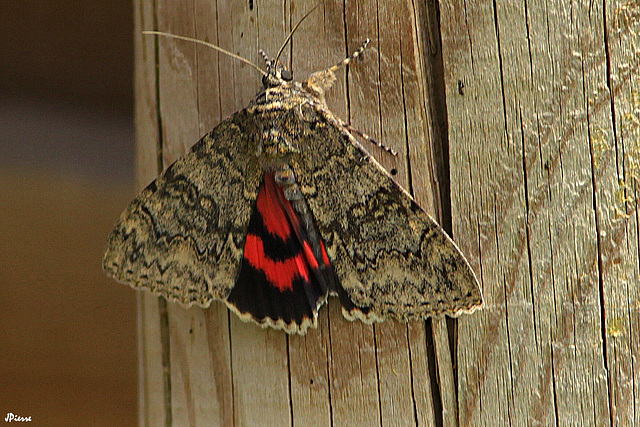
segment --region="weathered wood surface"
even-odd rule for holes
[[[326,0],[299,29],[285,55],[298,79],[338,61],[368,37],[374,40],[364,60],[342,73],[327,99],[334,113],[401,154],[395,159],[373,146],[370,151],[428,208],[453,228],[454,236],[470,259],[485,289],[485,309],[452,322],[398,324],[390,322],[372,326],[344,321],[335,302],[321,310],[320,327],[300,338],[242,323],[218,302],[206,310],[167,304],[168,340],[163,342],[161,306],[156,297],[140,296],[140,425],[383,425],[640,425],[640,301],[636,190],[639,175],[640,101],[637,78],[640,5],[635,2],[544,2],[440,1],[438,16],[435,4],[393,0],[383,2]],[[260,79],[254,69],[210,50],[185,42],[140,36],[141,29],[165,31],[207,40],[260,64],[258,48],[274,53],[294,23],[317,2],[268,0],[210,1],[136,0],[136,112],[139,186],[145,185],[222,119],[246,105],[259,89]],[[449,352],[448,330],[458,330],[453,359]],[[451,179],[451,219],[448,212],[448,179],[447,162]],[[450,146],[448,152],[440,146],[448,133]],[[441,36],[443,65],[439,61]]]
[[[442,40],[450,139],[452,193],[456,198],[452,211],[454,234],[471,260],[484,285],[485,309],[459,323],[459,424],[468,426],[525,425],[640,426],[640,301],[637,199],[638,169],[638,38],[640,6],[637,2],[541,2],[441,1]]]

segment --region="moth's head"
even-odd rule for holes
[[[276,59],[269,59],[267,55],[261,49],[259,52],[264,58],[266,66],[266,74],[262,78],[262,82],[265,89],[278,86],[293,80],[293,75],[291,71],[287,69]]]

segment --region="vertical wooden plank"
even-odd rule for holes
[[[407,119],[407,123],[413,123],[413,135],[409,130],[407,138],[412,177],[411,185],[414,190],[416,200],[447,229],[450,222],[450,208],[451,198],[449,192],[448,147],[446,124],[444,120],[444,90],[441,86],[442,80],[442,64],[440,38],[436,2],[414,3],[411,10],[413,34],[412,52],[415,57],[416,76],[422,76],[418,79],[404,78],[405,93],[414,95],[405,95],[406,110],[412,112]],[[431,326],[437,377],[434,379],[439,388],[442,425],[446,427],[456,427],[458,423],[458,406],[456,384],[452,354],[456,344],[456,337],[451,338],[447,322],[443,315],[431,319]],[[450,341],[454,346],[453,350],[450,346]]]
[[[289,355],[293,425],[333,425],[334,420],[332,411],[336,411],[332,394],[333,384],[330,369],[333,362],[331,355],[331,332],[329,326],[330,313],[326,305],[319,315],[319,325],[317,330],[308,330],[307,335],[303,337],[293,336],[289,337]],[[301,81],[314,72],[334,62],[336,51],[343,52],[341,42],[341,9],[332,2],[327,2],[319,7],[299,28],[282,56],[281,62],[291,68],[295,80]],[[284,5],[286,14],[283,18],[289,31],[313,5],[305,2],[292,2]],[[337,84],[329,91],[328,100],[331,108],[335,108],[336,93],[341,93],[343,86],[339,78]],[[320,43],[318,37],[330,38]]]
[[[162,356],[162,345],[158,326],[160,322],[158,308],[158,298],[150,294],[140,292],[138,300],[138,309],[139,325],[138,330],[140,367],[139,400],[139,420],[141,426],[156,426],[163,425],[165,420]]]
[[[490,165],[501,157],[495,151],[504,146],[505,136],[501,132],[501,112],[499,76],[495,36],[489,30],[492,24],[492,8],[489,2],[468,4],[452,1],[440,1],[441,25],[449,129],[453,231],[462,250],[469,258],[483,286],[484,308],[471,319],[459,319],[458,373],[459,389],[467,392],[459,394],[460,425],[509,425],[508,400],[502,393],[511,382],[509,370],[506,326],[503,320],[504,304],[500,302],[499,260],[485,260],[488,245],[480,246],[486,236],[497,236],[489,231],[494,219],[501,214],[491,208],[495,200],[487,185],[491,176]],[[510,225],[519,228],[512,216]]]
[[[239,426],[264,425],[291,425],[291,417],[288,370],[287,341],[286,335],[281,331],[270,329],[260,329],[253,324],[241,322],[235,315],[231,319],[232,358],[234,395],[234,424]]]
[[[609,76],[606,86],[612,98],[611,111],[614,120],[612,129],[604,129],[595,136],[596,167],[605,170],[603,176],[612,177],[606,183],[598,185],[599,195],[609,209],[603,209],[602,234],[612,239],[603,239],[603,252],[607,255],[603,262],[603,269],[606,273],[604,293],[605,297],[607,358],[610,373],[612,418],[614,425],[640,425],[640,339],[640,279],[638,269],[639,262],[638,209],[638,189],[640,181],[640,124],[637,113],[640,106],[640,57],[638,53],[640,45],[640,6],[637,2],[625,1],[606,2],[605,19],[605,53],[607,60]],[[607,91],[601,89],[594,93],[592,104],[596,106],[607,99]]]
[[[380,417],[375,347],[372,326],[349,322],[343,318],[337,301],[330,301],[327,307],[322,308],[328,312],[327,328],[324,332],[328,338],[327,361],[329,380],[329,389],[332,423],[336,425],[345,425],[353,423],[357,416],[358,422],[369,425],[380,425]],[[293,39],[292,60],[294,75],[298,80],[302,80],[311,73],[335,64],[346,56],[345,42],[352,51],[359,46],[359,41],[346,38],[344,31],[344,6],[342,2],[330,1],[324,3],[298,30]],[[347,109],[348,101],[345,83],[345,71],[341,70],[337,75],[338,79],[327,95],[327,102],[331,111],[339,117],[347,119]],[[295,24],[313,5],[306,2],[297,2],[292,5],[291,23]],[[291,340],[292,349],[298,342]],[[292,367],[298,361],[292,360]]]
[[[227,307],[220,303],[214,305],[205,311],[207,335],[207,344],[209,348],[209,361],[213,373],[212,380],[215,386],[215,392],[205,398],[216,402],[218,411],[215,415],[214,419],[218,423],[211,423],[223,426],[233,425],[234,416],[231,359],[230,333],[229,322],[229,315]]]
[[[266,333],[252,325],[241,323],[234,316],[231,325],[230,372],[233,378],[233,410],[234,422],[239,425],[254,425],[264,422],[268,424],[278,424],[289,418],[290,412],[288,394],[288,368],[286,362],[286,339],[281,333],[272,332]],[[252,10],[248,2],[232,4],[230,22],[234,23],[232,28],[225,26],[223,30],[229,31],[233,34],[231,50],[258,63],[257,52],[259,42],[258,29],[264,22],[260,20],[259,10],[265,4],[257,1]],[[234,84],[234,96],[237,105],[246,105],[255,94],[259,86],[259,78],[253,69],[236,61],[233,63],[236,82],[253,82],[253,84]],[[268,414],[255,410],[256,407],[270,407]],[[261,364],[254,363],[259,358],[264,358]],[[268,39],[280,39],[269,34]],[[218,306],[212,310],[226,310]],[[196,419],[210,419],[206,417],[196,417]],[[203,58],[201,62],[211,61]],[[205,98],[200,105],[204,106]]]
[[[198,124],[198,109],[196,59],[196,45],[162,37],[157,39],[158,47],[158,100],[161,129],[162,168],[166,168],[181,156],[199,139]],[[195,359],[190,367],[189,354],[190,350],[199,351],[203,345],[200,341],[198,348],[185,348],[186,335],[193,331],[194,318],[203,315],[196,309],[188,311],[176,303],[166,302],[166,309],[168,320],[168,342],[163,342],[165,352],[169,351],[169,362],[162,368],[170,371],[170,383],[164,386],[170,388],[170,415],[173,423],[179,425],[194,425],[196,418],[203,415],[195,411],[202,396],[192,382],[190,369],[206,378],[210,376],[208,370],[202,371],[202,366]],[[176,2],[157,0],[157,30],[190,37],[195,37],[194,2]]]
[[[495,27],[487,29],[495,38],[495,62],[497,83],[495,97],[503,106],[496,105],[496,121],[503,129],[497,129],[503,138],[503,148],[496,147],[497,152],[506,151],[508,160],[499,167],[510,168],[512,173],[505,177],[497,177],[509,189],[493,199],[502,205],[497,208],[513,215],[508,219],[515,228],[505,239],[500,235],[496,236],[497,245],[496,262],[503,266],[497,279],[502,282],[500,304],[504,304],[503,320],[506,336],[504,359],[500,362],[510,378],[510,385],[504,392],[508,419],[515,423],[531,423],[550,424],[554,422],[553,391],[548,376],[551,361],[549,339],[537,338],[536,304],[541,305],[542,301],[551,302],[544,290],[535,291],[530,277],[537,268],[540,256],[530,254],[531,247],[538,248],[538,236],[531,234],[530,208],[531,198],[526,199],[530,188],[540,188],[536,183],[538,169],[530,170],[525,165],[531,153],[535,154],[535,140],[531,138],[531,123],[535,118],[535,104],[532,98],[531,65],[527,41],[527,11],[524,3],[499,4],[494,12],[497,20],[485,22]],[[530,390],[540,390],[538,395],[532,394]],[[493,220],[500,221],[498,212]],[[547,365],[543,366],[542,360],[547,360]],[[483,8],[483,12],[494,13]]]
[[[607,60],[605,50],[604,16],[603,3],[573,5],[567,12],[566,22],[572,22],[571,32],[568,38],[576,75],[564,80],[567,87],[574,85],[581,94],[576,97],[576,108],[571,114],[575,122],[579,123],[586,143],[583,148],[588,154],[589,170],[581,176],[591,179],[590,212],[595,224],[594,239],[586,239],[587,259],[595,257],[595,265],[584,265],[584,274],[595,289],[582,289],[576,286],[578,298],[585,296],[586,308],[578,310],[577,334],[579,338],[592,345],[588,347],[578,346],[577,368],[581,371],[586,387],[576,387],[578,392],[589,397],[590,401],[582,404],[586,408],[585,423],[597,424],[612,423],[615,417],[615,408],[611,407],[614,387],[611,368],[610,341],[605,332],[611,310],[619,299],[615,294],[619,292],[618,281],[621,272],[616,264],[608,260],[619,254],[626,258],[631,254],[625,249],[620,250],[616,247],[625,237],[611,220],[613,209],[613,196],[618,186],[617,166],[615,158],[612,114],[610,93],[607,87]],[[585,398],[574,398],[571,402],[579,402]]]
[[[607,274],[601,261],[609,256],[603,252],[603,212],[608,210],[601,193],[603,183],[617,181],[614,170],[606,171],[596,164],[597,151],[594,147],[612,136],[610,130],[612,123],[609,97],[605,82],[607,73],[604,47],[603,12],[600,4],[577,3],[570,5],[558,4],[551,11],[543,4],[532,3],[529,10],[531,71],[532,84],[523,84],[526,78],[513,79],[514,93],[523,93],[522,88],[529,86],[531,102],[536,108],[521,119],[525,149],[525,174],[533,179],[527,185],[531,229],[530,256],[533,260],[548,258],[550,262],[545,265],[536,262],[531,269],[533,278],[532,290],[536,328],[545,334],[537,336],[538,346],[545,349],[542,373],[551,380],[544,385],[542,396],[549,396],[549,387],[555,392],[556,416],[561,423],[579,420],[585,424],[602,424],[610,422],[609,394],[607,364],[602,332],[606,314],[602,303],[611,296],[603,292]],[[545,408],[532,401],[529,410],[542,414],[551,406],[548,401]],[[511,23],[513,18],[504,10],[501,21]],[[548,72],[557,77],[549,83]],[[548,31],[549,36],[542,36],[538,30]],[[553,364],[546,363],[550,355]]]
[[[414,371],[428,371],[428,365],[412,365],[407,325],[394,321],[386,321],[375,327],[377,359],[379,376],[380,404],[383,426],[416,426],[418,418],[417,408],[414,403],[415,395],[413,380]],[[425,344],[424,335],[421,341]]]
[[[234,390],[234,420],[236,425],[287,425],[291,423],[289,380],[288,374],[287,339],[281,331],[263,330],[252,324],[243,323],[234,314],[231,318],[232,367]],[[257,52],[260,47],[269,53],[277,50],[286,30],[280,26],[272,26],[273,22],[283,22],[279,17],[282,9],[274,7],[271,1],[256,1],[252,4],[246,2],[228,2],[227,7],[231,9],[230,26],[225,28],[233,34],[232,51],[262,66],[264,62]],[[261,86],[260,77],[253,68],[234,60],[234,69],[236,109],[244,108],[256,94]],[[265,412],[255,408],[270,408]]]
[[[319,314],[319,329],[310,329],[305,336],[289,336],[290,381],[291,387],[292,421],[293,425],[327,426],[332,424],[332,410],[331,405],[329,367],[331,362],[329,358],[328,311],[323,309]]]
[[[415,413],[416,426],[437,426],[434,402],[434,398],[432,394],[432,382],[436,380],[431,377],[428,366],[428,352],[426,346],[426,337],[425,324],[422,322],[410,322],[408,326],[409,345],[410,353],[412,391]]]
[[[257,329],[249,334],[252,338],[242,337],[232,362],[227,310],[218,302],[206,311],[195,307],[188,309],[169,303],[171,364],[171,404],[173,423],[180,425],[194,425],[205,421],[217,425],[231,425],[235,418],[239,425],[255,424],[251,421],[264,420],[263,414],[257,413],[251,405],[238,406],[232,395],[232,364],[237,369],[234,384],[240,397],[251,388],[254,378],[248,366],[254,366],[255,357],[243,358],[248,353],[242,348],[254,348],[255,343],[266,345],[265,354],[271,346],[284,350],[284,336],[274,341]],[[258,90],[259,81],[252,69],[254,85],[243,85],[221,94],[216,79],[208,80],[204,72],[215,69],[211,65],[216,55],[213,51],[201,52],[197,58],[195,45],[174,40],[158,39],[160,47],[158,56],[160,84],[158,104],[161,115],[163,141],[162,151],[165,168],[198,140],[205,126],[210,127],[221,114],[220,110],[229,107],[222,99],[250,98]],[[159,30],[195,37],[196,21],[204,26],[216,13],[202,4],[161,2],[158,6],[156,19]],[[286,390],[287,372],[286,366],[275,369],[267,364],[263,368],[263,376],[258,375],[264,388],[268,389],[275,384],[281,386],[271,389],[263,403],[274,408],[269,398],[274,397],[286,407],[283,412],[271,411],[275,420],[282,421],[282,414],[289,415]],[[255,21],[243,10],[234,10],[232,14],[235,20]],[[162,383],[156,383],[152,396],[162,396]],[[244,44],[245,34],[241,32],[233,42]],[[253,55],[257,55],[255,36],[253,42],[249,42]],[[149,425],[159,425],[162,418],[157,417]],[[157,317],[150,327],[157,330],[159,323]],[[155,366],[157,372],[162,372],[162,367]],[[225,21],[227,31],[230,25]],[[206,80],[207,85],[199,83]],[[156,415],[149,411],[150,416]]]
[[[335,316],[324,306],[319,315],[319,326],[317,330],[309,330],[304,337],[291,336],[289,340],[289,348],[291,377],[291,394],[293,414],[293,425],[334,425],[334,412],[340,411],[334,407],[333,388],[333,377],[330,371],[333,363],[331,343],[330,317]],[[323,4],[301,25],[292,39],[291,44],[283,53],[282,62],[291,68],[295,80],[301,81],[314,72],[336,62],[336,52],[339,57],[343,53],[342,9],[334,1]],[[294,2],[285,6],[287,15],[283,18],[289,30],[314,5],[302,2]],[[344,80],[339,79],[328,95],[328,102],[331,108],[344,109],[344,103],[336,103],[344,89]],[[319,43],[319,37],[325,38]]]
[[[222,80],[226,78],[221,66],[221,60],[227,56],[201,45],[196,45],[196,56],[197,60],[196,67],[197,91],[199,122],[199,135],[205,134],[226,117],[234,111],[222,112],[222,97],[232,98],[233,91],[225,93],[225,89],[230,86],[233,82]],[[225,33],[230,29],[218,24],[218,15],[219,11],[216,3],[208,0],[194,0],[195,38],[212,43],[222,47],[220,32]]]
[[[134,39],[134,52],[135,58],[134,81],[136,97],[135,110],[136,142],[136,188],[141,189],[155,177],[158,171],[158,157],[159,135],[157,124],[156,91],[157,86],[156,61],[156,41],[150,38],[146,39],[136,35]],[[158,328],[159,318],[157,297],[142,292],[138,296],[139,409],[139,426],[162,425],[165,419],[162,389],[162,350]],[[155,10],[151,1],[137,0],[134,3],[134,30],[137,35],[144,29],[154,28]]]
[[[224,304],[215,301],[207,310],[203,310],[204,320],[204,333],[199,343],[208,348],[208,353],[202,352],[197,363],[208,364],[207,368],[211,370],[210,375],[202,376],[211,381],[214,387],[208,395],[204,394],[205,405],[215,405],[211,418],[205,418],[213,424],[225,426],[232,425],[234,416],[230,334],[228,310]],[[196,50],[197,90],[199,135],[205,134],[233,111],[223,112],[224,99],[233,99],[233,85],[224,80],[225,74],[221,67],[227,57],[203,46],[197,45]],[[195,30],[195,37],[200,40],[208,41],[221,45],[221,33],[229,32],[229,28],[218,21],[219,11],[218,4],[205,0],[195,0],[194,8]],[[193,370],[197,376],[199,370]]]
[[[196,425],[198,420],[207,420],[216,425],[223,425],[225,418],[229,418],[224,407],[225,399],[221,398],[212,399],[211,396],[216,396],[219,388],[217,381],[224,381],[225,377],[216,375],[219,371],[214,371],[212,364],[213,356],[210,352],[209,342],[214,340],[208,333],[207,322],[205,318],[205,310],[194,307],[190,309],[186,309],[174,303],[168,303],[168,310],[170,319],[172,399],[172,408],[173,422],[177,425]]]
[[[473,393],[460,395],[460,425],[509,425],[514,404],[511,393],[512,373],[509,368],[508,325],[506,318],[505,294],[513,282],[503,280],[511,268],[518,274],[518,262],[514,263],[512,236],[504,236],[503,225],[505,229],[522,230],[523,194],[515,194],[512,203],[517,212],[503,219],[505,200],[510,195],[502,192],[501,184],[510,189],[509,180],[518,180],[517,147],[511,145],[506,135],[502,104],[498,42],[493,21],[493,11],[491,2],[475,2],[469,5],[458,2],[442,2],[441,6],[442,14],[443,48],[449,117],[452,178],[452,194],[459,194],[458,204],[451,206],[454,230],[464,250],[475,255],[476,269],[484,284],[485,308],[475,319],[461,319],[460,324],[459,369],[460,387]],[[488,240],[478,254],[478,238]],[[485,253],[494,252],[494,257],[487,259]],[[505,261],[496,256],[505,251]],[[500,173],[501,169],[511,171],[516,174]],[[480,365],[474,368],[473,359]],[[501,243],[506,247],[500,251]]]
[[[135,153],[136,182],[135,187],[140,190],[154,179],[158,172],[158,158],[159,136],[156,91],[157,87],[156,60],[156,40],[150,37],[144,38],[140,36],[142,30],[154,27],[155,12],[152,2],[147,0],[134,0],[134,31],[136,35],[134,49],[135,58],[134,63],[134,89],[136,94],[135,111],[136,140]]]
[[[321,4],[305,21],[298,29],[292,39],[292,50],[287,49],[285,59],[291,59],[293,73],[296,80],[303,81],[312,73],[330,67],[345,57],[346,53],[345,43],[350,43],[352,49],[359,47],[358,41],[346,40],[344,24],[344,3],[335,0],[331,0]],[[337,80],[326,95],[326,101],[331,111],[337,116],[347,120],[348,116],[345,69],[341,69],[336,75]],[[291,3],[290,20],[293,26],[316,4],[301,1]]]
[[[354,127],[370,135],[377,141],[397,151],[399,156],[394,156],[366,141],[362,142],[387,170],[395,172],[394,178],[405,188],[411,189],[409,167],[414,166],[418,171],[423,165],[410,162],[408,141],[413,145],[425,147],[422,120],[415,121],[414,113],[420,116],[422,107],[414,74],[404,71],[417,69],[413,48],[415,41],[414,24],[409,2],[347,2],[346,23],[347,39],[357,43],[367,38],[372,38],[371,49],[360,62],[349,68],[349,99],[351,122]],[[412,369],[428,373],[428,364],[413,365],[411,361],[407,326],[391,320],[375,325],[374,338],[381,424],[387,426],[415,425],[417,418],[414,389],[412,382]],[[347,47],[351,53],[358,44]],[[423,175],[415,174],[416,181],[422,179]],[[426,341],[422,339],[420,344],[425,345]],[[421,192],[420,185],[415,186]]]
[[[330,365],[329,365],[331,404],[333,411],[333,425],[349,425],[357,421],[365,425],[377,426],[381,424],[379,400],[379,381],[377,373],[375,340],[372,326],[357,322],[350,322],[342,317],[340,305],[333,300],[328,307],[330,321],[329,330],[331,342]]]
[[[517,424],[573,424],[586,425],[633,424],[635,399],[630,397],[637,383],[633,365],[633,338],[622,332],[633,325],[637,287],[627,285],[637,282],[638,248],[635,198],[624,198],[635,191],[624,133],[621,117],[633,108],[633,97],[615,94],[634,91],[629,79],[616,80],[635,64],[633,31],[617,26],[616,14],[638,9],[630,3],[611,4],[578,2],[441,2],[451,147],[452,193],[460,192],[460,204],[454,206],[454,231],[466,252],[477,252],[476,265],[485,289],[485,311],[460,321],[460,386],[478,392],[460,396],[460,416],[462,425],[485,425],[486,420]]]
[[[395,179],[413,194],[423,207],[436,216],[441,212],[436,173],[441,159],[436,157],[442,134],[437,127],[441,125],[433,114],[437,103],[433,86],[438,70],[437,57],[440,48],[432,39],[438,33],[428,34],[436,13],[425,9],[433,5],[412,2],[380,3],[374,7],[369,1],[358,7],[352,7],[358,15],[351,24],[354,33],[362,33],[368,30],[378,34],[378,68],[379,76],[378,91],[379,113],[366,107],[368,99],[375,98],[370,95],[359,99],[357,91],[351,96],[352,114],[355,123],[358,118],[353,112],[359,107],[373,117],[362,120],[363,129],[385,144],[400,152],[399,158],[390,158],[388,154],[376,148],[372,148],[384,166],[397,172]],[[408,382],[399,383],[400,388],[388,391],[394,397],[392,405],[385,397],[387,389],[382,388],[381,399],[383,424],[409,422],[411,412],[419,425],[435,423],[430,387],[416,387],[430,384],[427,360],[422,358],[420,363],[403,364],[406,359],[399,356],[406,350],[415,354],[424,354],[425,349],[412,345],[408,348],[398,347],[392,352],[394,363],[379,358],[380,382],[405,372],[414,377],[412,388],[404,389]],[[445,319],[433,319],[434,325],[443,333],[435,334],[436,354],[444,413],[442,417],[444,425],[456,425],[457,401]],[[394,324],[388,323],[376,327],[378,351],[401,338]],[[419,329],[423,338],[418,345],[425,346],[424,328],[424,324],[410,326]],[[354,67],[353,80],[357,82],[363,73]],[[415,381],[416,376],[427,381],[421,384]]]
[[[159,37],[158,65],[159,69],[159,97],[158,102],[161,118],[163,168],[167,167],[184,154],[200,137],[198,122],[198,105],[196,59],[196,44],[163,37]],[[191,37],[195,37],[194,6],[193,1],[177,2],[162,0],[157,0],[157,24],[160,31]]]

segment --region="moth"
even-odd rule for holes
[[[275,59],[265,56],[266,70],[261,69],[263,88],[247,106],[219,124],[142,191],[125,210],[108,238],[102,265],[109,276],[136,289],[145,289],[188,307],[194,304],[207,308],[214,299],[222,301],[243,320],[303,335],[309,326],[316,327],[318,312],[329,296],[338,296],[345,318],[372,322],[391,317],[405,321],[443,314],[454,316],[477,308],[483,303],[479,285],[469,263],[449,236],[360,144],[348,126],[328,110],[324,95],[336,79],[334,72],[362,54],[366,44],[335,66],[312,74],[300,83]]]

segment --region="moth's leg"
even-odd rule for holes
[[[357,134],[360,137],[372,143],[377,146],[386,151],[397,158],[398,152],[391,148],[383,144],[372,138],[368,135],[362,132],[348,124],[342,123],[343,127],[350,132]]]

